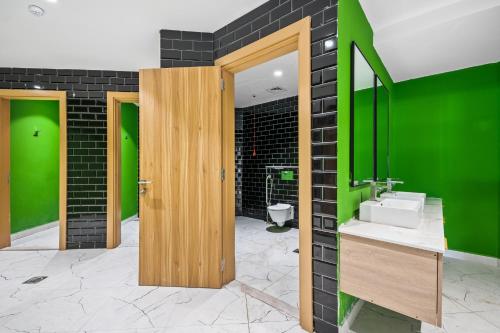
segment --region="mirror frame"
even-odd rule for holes
[[[364,54],[354,40],[351,44],[350,57],[351,62],[350,67],[350,128],[349,171],[349,183],[351,188],[357,188],[362,186],[366,186],[369,184],[355,184],[354,173],[355,168],[354,161],[354,132],[355,124],[354,120],[355,110],[354,100],[355,76],[355,48],[357,48],[360,53],[373,71],[373,85],[374,89],[373,104],[373,155],[373,172],[372,179],[375,180],[377,175],[377,163],[376,165],[377,143],[376,119],[377,117],[376,110],[377,96],[376,92],[377,74],[366,58]]]

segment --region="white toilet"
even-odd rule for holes
[[[278,203],[279,204],[272,205],[267,207],[268,211],[269,214],[271,218],[279,227],[283,227],[286,221],[290,220],[294,218],[294,208],[292,205],[288,204]]]

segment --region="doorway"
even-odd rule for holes
[[[66,249],[66,169],[67,144],[66,131],[66,93],[58,91],[26,90],[0,90],[0,157],[2,161],[0,169],[0,247],[8,250],[47,249]]]
[[[298,176],[300,180],[298,184],[299,254],[299,316],[301,326],[306,330],[312,332],[313,327],[312,314],[312,226],[311,148],[311,76],[310,63],[311,59],[310,50],[310,16],[301,20],[251,44],[221,58],[216,60],[215,64],[222,67],[222,75],[224,82],[223,99],[223,165],[226,175],[226,180],[223,186],[223,255],[226,267],[223,273],[223,280],[226,284],[236,278],[235,237],[235,126],[235,74],[239,73],[294,51],[298,51]]]
[[[139,94],[130,92],[107,92],[107,147],[108,151],[107,158],[107,249],[115,248],[124,242],[123,246],[138,246],[138,221],[139,209],[138,200],[139,141]]]
[[[250,68],[235,75],[235,107],[236,127],[235,132],[236,158],[236,280],[243,285],[249,295],[270,302],[277,308],[298,319],[299,315],[299,222],[298,160],[298,52],[295,51]]]

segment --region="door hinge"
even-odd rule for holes
[[[223,90],[224,90],[225,86],[224,78],[223,80],[221,77],[220,82],[220,89]]]
[[[225,179],[225,170],[223,167],[221,170],[221,180],[224,181]]]
[[[221,272],[224,272],[225,266],[225,259],[224,257],[221,261]]]

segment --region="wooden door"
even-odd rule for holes
[[[10,226],[10,152],[10,100],[0,98],[0,248],[9,247],[11,243],[10,235],[11,231]]]
[[[221,172],[222,164],[221,91],[220,84],[221,72],[220,67],[195,67],[191,68],[149,69],[140,71],[140,192],[140,196],[139,285],[148,285],[221,288],[222,284],[222,183]]]

